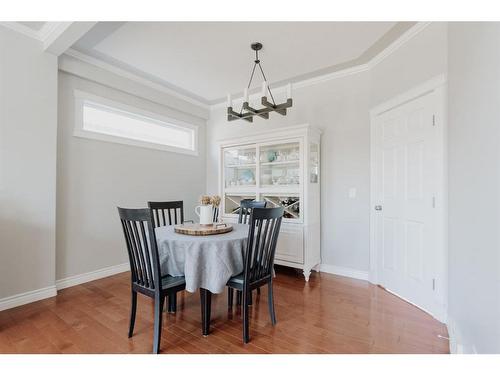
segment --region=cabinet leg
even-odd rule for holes
[[[309,269],[304,269],[303,274],[306,282],[309,282],[310,274],[311,274],[311,270]]]

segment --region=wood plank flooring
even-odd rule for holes
[[[449,353],[448,341],[437,336],[448,336],[446,327],[424,312],[394,296],[381,288],[362,281],[321,273],[313,273],[308,284],[294,270],[279,268],[275,281],[275,303],[278,323],[275,327],[271,325],[267,308],[267,288],[263,288],[261,296],[251,308],[250,344],[242,344],[241,311],[235,306],[231,315],[227,308],[227,294],[214,295],[212,301],[211,336],[202,337],[199,294],[180,293],[178,297],[178,313],[164,315],[161,349],[162,353],[390,353]],[[132,339],[127,338],[130,303],[129,273],[113,276],[59,291],[56,297],[0,312],[0,353],[150,353],[152,349],[153,310],[152,300],[139,295],[135,334]]]

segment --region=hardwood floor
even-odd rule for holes
[[[178,297],[178,313],[164,315],[164,321],[161,348],[162,353],[449,353],[448,341],[437,336],[448,336],[446,327],[424,312],[380,288],[363,281],[321,273],[314,273],[307,285],[300,275],[288,269],[279,269],[275,281],[275,303],[278,323],[275,327],[271,325],[267,308],[267,289],[263,288],[261,295],[251,308],[250,344],[242,344],[241,312],[235,305],[232,315],[227,311],[227,293],[213,296],[211,334],[202,338],[199,293],[180,293]],[[62,290],[56,297],[0,312],[0,353],[150,353],[152,349],[153,312],[151,300],[139,295],[135,333],[132,339],[127,338],[130,303],[129,273],[125,273]]]

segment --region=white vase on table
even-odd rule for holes
[[[209,225],[213,224],[213,210],[212,205],[201,205],[196,207],[195,208],[195,212],[199,218],[200,225]]]

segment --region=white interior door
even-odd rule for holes
[[[436,104],[435,93],[432,92],[372,117],[373,147],[373,164],[372,199],[374,214],[374,223],[376,254],[377,282],[390,291],[429,312],[435,315],[436,287],[436,278],[440,248],[437,233],[440,229],[436,207],[437,192],[439,188],[440,157],[442,150],[438,150],[437,133],[435,123],[435,110]]]

